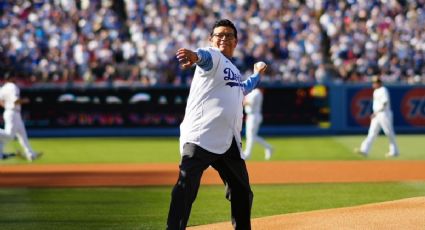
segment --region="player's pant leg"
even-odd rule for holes
[[[14,124],[16,127],[16,136],[19,142],[23,149],[25,154],[29,155],[34,154],[34,152],[30,145],[24,123],[19,113],[16,113],[14,119]]]
[[[397,146],[394,129],[393,126],[392,114],[388,114],[387,116],[383,116],[381,120],[381,125],[384,132],[389,139],[390,144],[389,145],[389,153],[392,154],[399,154],[398,146]]]
[[[267,149],[271,149],[273,147],[268,143],[261,137],[257,135],[256,137],[255,135],[255,142],[257,142],[265,148]]]
[[[0,155],[3,156],[4,150],[4,144],[1,140],[0,142]],[[2,156],[1,158],[3,158]]]
[[[9,156],[7,156],[8,154],[4,152],[4,144],[1,140],[0,142],[0,161],[1,159],[5,159]]]
[[[5,143],[14,139],[14,134],[15,134],[12,122],[13,122],[13,112],[11,111],[5,111],[3,114],[4,125],[5,127],[4,129],[0,129],[0,141],[4,142]]]
[[[176,230],[185,229],[190,215],[192,205],[196,197],[200,185],[200,181],[204,170],[210,165],[210,162],[217,158],[218,155],[209,152],[194,144],[188,143],[183,146],[184,155],[179,168],[180,168],[179,177],[177,182],[173,189],[167,223],[167,229],[172,230]]]
[[[13,127],[11,124],[11,122],[13,118],[11,115],[11,113],[5,112],[4,111],[3,118],[5,126],[5,129],[0,129],[0,152],[3,156],[4,151],[4,147],[7,142],[12,141],[13,141],[14,137],[14,132]]]
[[[245,129],[246,135],[246,144],[244,152],[245,158],[249,158],[251,155],[254,143],[254,138],[256,134],[255,123],[254,116],[250,115],[247,116],[246,125],[246,131]]]
[[[365,153],[369,153],[369,151],[373,142],[379,133],[381,128],[379,123],[377,117],[373,117],[375,118],[372,118],[369,129],[368,134],[365,140],[361,143],[360,150],[361,151]]]
[[[231,203],[231,211],[233,227],[238,230],[247,230],[251,229],[251,224],[250,220],[251,216],[251,210],[253,198],[253,194],[250,187],[248,174],[245,162],[241,157],[235,140],[234,140],[230,149],[225,154],[223,158],[216,161],[211,165],[219,172],[219,174],[226,186],[226,197]]]
[[[255,116],[254,123],[254,135],[253,137],[254,141],[252,142],[256,142],[263,146],[263,147],[267,149],[271,149],[272,147],[271,145],[266,142],[263,138],[258,135],[259,129],[262,122],[262,116],[263,115],[259,114]]]
[[[0,141],[4,143],[9,142],[7,141],[11,141],[13,140],[13,136],[8,132],[5,131],[7,130],[1,129],[0,130]]]

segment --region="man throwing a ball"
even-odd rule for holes
[[[186,107],[184,119],[180,126],[180,152],[182,157],[179,167],[179,178],[173,189],[167,224],[167,229],[185,229],[189,218],[192,205],[197,195],[203,171],[210,166],[217,170],[226,187],[226,197],[231,203],[231,209],[232,223],[235,229],[251,229],[250,219],[253,196],[250,186],[248,174],[241,149],[241,135],[243,112],[242,102],[244,97],[258,85],[260,78],[260,74],[264,72],[267,66],[254,66],[254,73],[243,82],[240,72],[232,62],[231,58],[238,42],[237,29],[230,20],[219,20],[214,24],[209,40],[212,47],[200,48],[195,51],[182,48],[177,51],[176,56],[184,69],[196,65],[195,71]]]

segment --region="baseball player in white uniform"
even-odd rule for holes
[[[372,84],[374,89],[373,94],[373,113],[371,116],[371,121],[367,137],[365,139],[361,144],[360,149],[354,150],[364,156],[367,156],[374,140],[379,134],[382,129],[389,139],[389,151],[386,155],[386,157],[395,157],[399,155],[399,150],[396,141],[395,134],[393,126],[393,115],[391,109],[389,93],[386,87],[383,86],[380,77],[373,77]]]
[[[261,89],[255,88],[249,95],[245,96],[244,105],[245,112],[247,116],[246,119],[246,126],[245,130],[246,134],[246,146],[244,151],[245,159],[250,158],[255,141],[256,142],[262,145],[265,149],[265,159],[268,160],[272,157],[273,149],[271,145],[258,135],[258,132],[263,119],[262,112],[263,93]]]
[[[26,130],[21,115],[21,104],[29,102],[24,98],[20,98],[20,90],[14,82],[14,76],[10,75],[5,75],[6,83],[1,87],[0,92],[0,104],[4,107],[4,111],[3,116],[5,127],[4,129],[0,129],[0,148],[2,152],[5,143],[12,140],[16,137],[22,147],[24,156],[28,161],[32,161],[40,156],[40,154],[34,152],[31,147],[29,143]]]
[[[231,203],[232,222],[235,229],[242,229],[247,230],[251,229],[250,217],[253,194],[250,187],[248,174],[241,149],[241,134],[243,114],[242,102],[245,95],[259,84],[260,74],[264,72],[267,66],[254,68],[254,73],[247,80],[242,81],[240,72],[232,62],[231,58],[237,43],[237,30],[230,20],[219,20],[214,25],[210,37],[211,47],[201,48],[194,51],[182,48],[177,51],[176,56],[184,69],[196,64],[196,68],[192,82],[183,121],[180,126],[180,150],[181,158],[179,178],[173,189],[167,223],[167,229],[185,229],[188,221],[192,205],[196,197],[200,185],[200,181],[204,170],[211,166],[218,171],[226,187],[226,197]]]

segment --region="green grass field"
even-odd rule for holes
[[[53,189],[0,189],[0,223],[1,229],[13,230],[22,229],[64,230],[69,229],[112,229],[116,230],[129,229],[165,229],[165,225],[170,198],[171,187],[143,187],[141,188],[79,188],[65,189],[61,188]],[[386,201],[410,197],[424,196],[425,190],[425,182],[415,183],[366,183],[344,184],[316,184],[294,185],[257,185],[251,186],[255,195],[252,213],[253,218],[258,217],[288,213],[331,208],[352,206],[361,204]],[[201,186],[198,197],[194,204],[189,224],[196,225],[224,221],[229,221],[230,211],[229,203],[224,198],[223,186]]]
[[[0,188],[0,229],[144,229],[164,229],[171,192],[171,185],[161,187],[103,188]],[[425,182],[400,182],[396,183],[364,183],[255,185],[251,186],[255,195],[252,213],[253,217],[258,217],[312,210],[352,206],[362,204],[400,199],[425,195]],[[31,143],[36,150],[45,152],[43,158],[32,164],[93,163],[133,163],[156,162],[175,162],[177,166],[179,160],[178,147],[178,138],[49,138],[31,139]],[[298,160],[380,160],[384,158],[388,143],[385,136],[380,136],[376,141],[368,158],[363,158],[352,153],[352,149],[359,145],[364,136],[325,136],[321,137],[296,137],[266,138],[276,149],[276,154],[272,157],[273,161]],[[230,213],[229,202],[224,199],[224,186],[202,186],[192,210],[190,225],[197,225],[229,220]],[[401,152],[401,157],[392,160],[425,160],[425,135],[398,135],[397,139]],[[263,150],[257,145],[253,151],[252,161],[263,161]],[[19,158],[0,162],[0,166],[7,164],[29,164]],[[16,143],[11,143],[6,147],[10,150],[15,149]]]
[[[178,143],[178,137],[156,138],[47,138],[31,139],[31,144],[36,151],[43,151],[44,157],[32,163],[34,164],[85,163],[137,163],[160,162],[179,162]],[[378,137],[371,150],[369,158],[365,159],[360,156],[353,154],[353,149],[359,146],[364,136],[331,136],[309,137],[272,137],[267,139],[275,148],[276,152],[273,156],[272,160],[278,161],[283,160],[374,160],[385,159],[384,155],[388,150],[388,141],[385,136]],[[401,152],[401,156],[394,160],[425,160],[425,135],[398,135],[397,140]],[[256,161],[262,161],[264,157],[263,150],[256,144],[251,160]],[[0,163],[1,164],[28,164],[20,159],[11,159]],[[7,150],[12,151],[16,148],[17,143],[9,143],[6,147]]]

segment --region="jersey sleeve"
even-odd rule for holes
[[[20,91],[18,87],[17,87],[14,83],[12,88],[11,86],[10,98],[11,96],[11,100],[14,104],[18,99],[19,101],[20,95]]]
[[[244,81],[243,80],[242,84],[244,95],[246,95],[251,92],[251,91],[257,87],[260,81],[260,75],[259,73],[255,73],[250,76]]]
[[[387,89],[385,88],[384,87],[382,99],[382,103],[388,103],[389,99],[389,93]]]
[[[389,93],[387,89],[385,88],[383,88],[382,93],[380,100],[380,106],[379,110],[383,111],[384,109],[385,111],[385,107],[388,106],[389,98]]]
[[[195,51],[201,56],[201,60],[197,63],[198,68],[199,67],[197,71],[201,71],[201,72],[201,76],[205,75],[203,73],[210,72],[208,71],[213,71],[218,66],[222,54],[221,54],[220,50],[217,49],[212,47],[208,47],[206,48],[199,48]]]
[[[212,69],[213,67],[213,59],[211,53],[206,50],[202,49],[197,49],[196,52],[199,58],[198,62],[196,64],[202,69],[206,71],[208,71]]]

